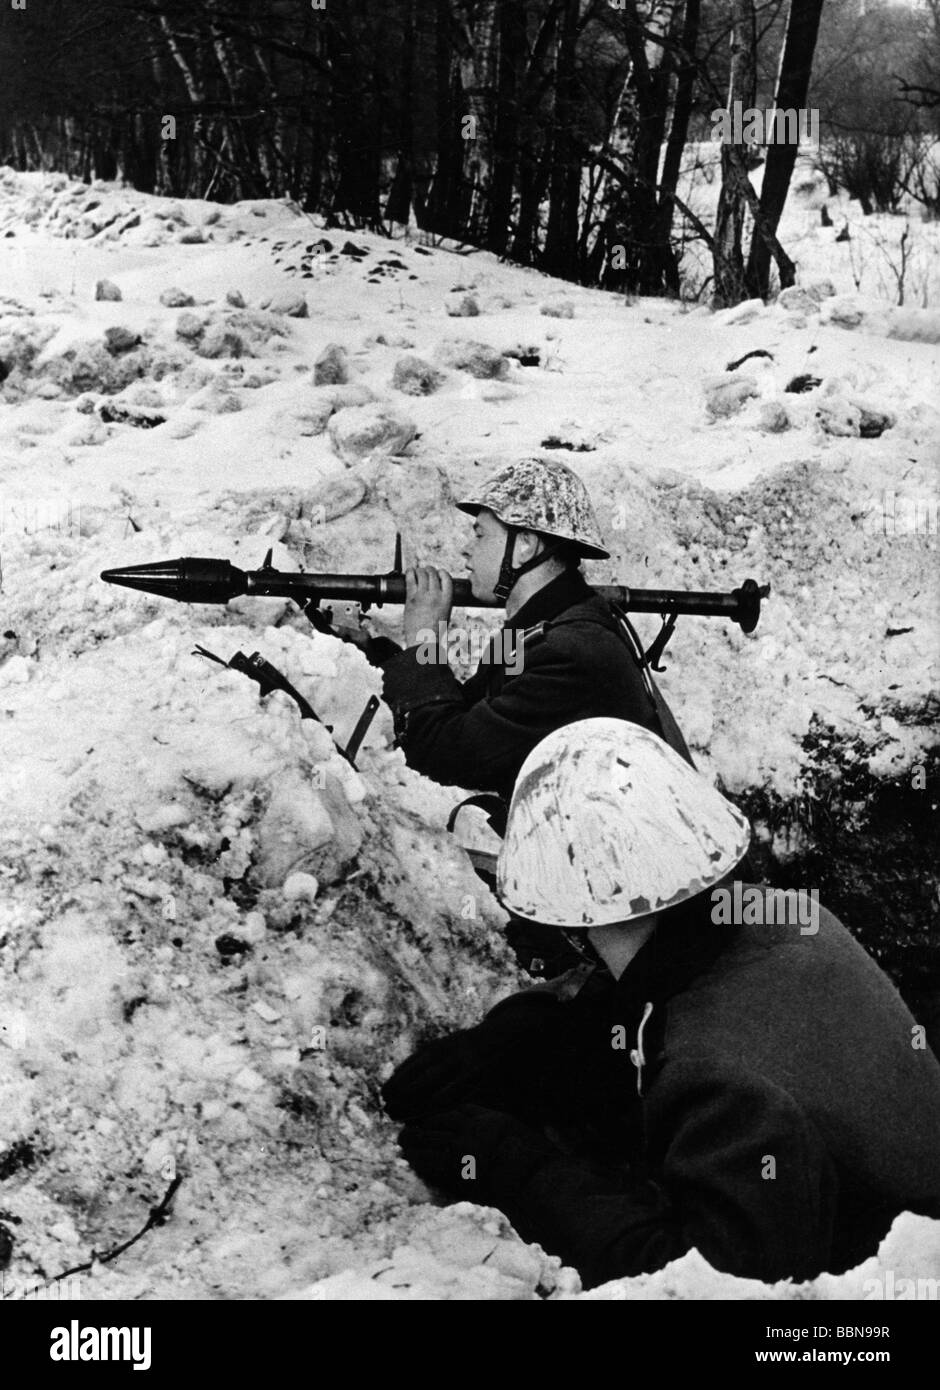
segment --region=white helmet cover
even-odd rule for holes
[[[515,786],[497,872],[497,894],[505,909],[525,919],[551,926],[579,928],[626,922],[672,907],[714,886],[742,860],[750,840],[750,825],[742,814],[659,737],[636,723],[610,718],[592,718],[563,726],[541,741],[524,762]]]

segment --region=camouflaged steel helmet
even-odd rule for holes
[[[583,555],[589,558],[608,558],[610,553],[603,545],[599,527],[588,493],[582,481],[570,468],[553,460],[531,457],[504,465],[472,495],[457,502],[458,508],[475,516],[482,507],[488,509],[506,526],[524,528],[576,544]]]
[[[497,872],[497,895],[505,908],[519,917],[549,926],[580,928],[626,922],[665,910],[710,889],[742,860],[750,840],[750,825],[743,815],[657,735],[624,719],[594,718],[568,724],[542,740],[524,762],[515,786]]]

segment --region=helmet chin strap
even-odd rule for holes
[[[583,960],[595,964],[605,965],[605,962],[583,930],[569,930],[562,928],[561,933],[568,944]]]
[[[508,528],[506,542],[498,576],[493,592],[496,597],[501,603],[505,602],[518,579],[552,557],[561,547],[561,542],[551,545],[546,545],[543,550],[519,566],[513,566],[512,561],[515,540],[519,532],[519,528]]]

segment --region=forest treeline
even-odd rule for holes
[[[715,302],[728,303],[792,282],[793,268],[775,235],[797,153],[793,145],[722,145],[720,197],[714,224],[706,226],[682,200],[683,172],[711,128],[710,112],[740,99],[745,106],[821,109],[827,174],[876,211],[909,194],[940,211],[929,147],[940,113],[940,0],[905,7],[853,0],[468,0],[86,0],[13,0],[0,8],[0,161],[21,169],[57,169],[86,180],[119,178],[144,191],[219,200],[285,196],[339,225],[379,228],[407,222],[573,280],[642,294],[679,294],[682,240],[701,237],[713,253]],[[746,176],[758,156],[767,162],[759,198]]]

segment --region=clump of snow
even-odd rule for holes
[[[767,309],[762,299],[757,299],[746,300],[730,308],[719,311],[715,316],[715,321],[728,326],[741,326],[751,323],[756,319],[765,316]]]
[[[806,283],[807,289],[814,299],[821,302],[824,299],[834,296],[836,293],[836,288],[832,280],[828,278],[812,279]]]
[[[68,394],[81,395],[91,390],[114,395],[147,374],[150,364],[150,353],[145,349],[131,349],[116,356],[104,343],[92,342],[70,347],[57,356],[46,355],[39,366],[43,376]]]
[[[104,444],[110,439],[111,433],[104,425],[93,420],[87,419],[75,425],[68,431],[65,437],[65,442],[72,447],[90,447]]]
[[[839,437],[860,437],[861,410],[857,406],[836,394],[818,402],[815,411],[815,417],[821,429],[828,435]]]
[[[817,300],[805,288],[794,286],[784,289],[778,296],[777,302],[781,307],[791,312],[795,311],[802,312],[814,312],[818,306]]]
[[[364,383],[356,381],[332,389],[331,396],[335,409],[361,406],[372,402],[374,398],[373,392]]]
[[[187,409],[214,414],[238,413],[243,407],[241,401],[234,391],[227,389],[220,379],[214,379],[186,399]]]
[[[329,420],[338,408],[333,392],[327,388],[321,388],[302,404],[285,409],[277,419],[278,433],[291,437],[310,437],[322,434],[325,430]]]
[[[308,314],[308,307],[305,295],[301,292],[288,289],[283,289],[263,298],[260,304],[261,308],[269,312],[295,318],[306,318]]]
[[[368,349],[377,345],[405,349],[412,349],[415,345],[414,340],[408,336],[397,334],[379,333],[367,336],[364,342],[364,347]]]
[[[285,898],[289,901],[295,901],[301,899],[314,900],[319,890],[319,883],[316,877],[306,872],[297,871],[290,874],[284,881],[282,890]]]
[[[429,395],[434,393],[444,381],[442,373],[438,372],[431,364],[414,354],[409,354],[398,359],[393,370],[392,384],[394,388],[408,395]]]
[[[520,1241],[503,1215],[493,1209],[477,1207],[465,1201],[442,1211],[427,1210],[418,1215],[410,1226],[406,1241],[381,1259],[328,1278],[290,1296],[309,1301],[501,1300],[524,1301],[571,1296],[581,1288],[577,1274],[538,1248]]]
[[[477,317],[480,313],[480,308],[476,296],[469,294],[453,295],[445,303],[445,310],[449,317]]]
[[[337,344],[328,344],[319,355],[314,365],[313,381],[315,386],[334,386],[345,385],[349,380],[349,368],[348,357],[345,348]]]
[[[503,379],[508,375],[509,367],[508,362],[502,353],[490,346],[481,342],[458,339],[441,341],[437,350],[438,359],[445,365],[468,372],[471,376],[481,379]]]
[[[198,355],[208,359],[237,358],[252,354],[244,336],[234,328],[218,322],[212,324],[202,336],[197,348]]]
[[[758,420],[760,429],[770,433],[781,433],[790,428],[791,422],[790,416],[785,402],[779,399],[773,399],[761,403]]]
[[[120,326],[116,326],[105,329],[105,346],[110,353],[116,356],[133,350],[139,346],[141,341],[140,336],[128,329]]]
[[[0,362],[2,366],[3,388],[5,393],[12,393],[24,388],[24,379],[47,343],[56,335],[56,327],[51,324],[38,322],[31,316],[24,316],[21,320],[5,314],[0,320]]]
[[[940,309],[917,308],[911,307],[904,308],[894,307],[888,317],[888,336],[896,340],[934,344],[940,343]]]
[[[738,413],[749,399],[759,395],[758,387],[751,374],[736,374],[723,377],[708,379],[703,383],[706,399],[706,408],[709,418],[713,420],[727,418]]]
[[[575,307],[573,302],[570,298],[556,296],[541,303],[538,310],[542,315],[555,318],[572,319],[575,315]]]
[[[173,308],[186,308],[194,306],[196,302],[193,295],[177,287],[170,287],[160,293],[160,303],[166,307]]]
[[[150,408],[130,405],[111,400],[106,400],[98,403],[96,411],[102,421],[107,424],[128,424],[138,428],[154,428],[165,423],[165,416]]]
[[[818,311],[823,300],[835,296],[836,290],[831,280],[827,279],[806,281],[782,290],[777,297],[777,305],[791,313],[814,313]]]
[[[205,321],[202,316],[188,311],[180,314],[177,320],[175,332],[177,337],[190,344],[200,339],[205,331]]]
[[[375,455],[390,457],[403,454],[417,433],[415,422],[379,404],[344,407],[331,416],[327,427],[331,443],[338,456],[348,464]]]
[[[865,318],[865,307],[853,297],[847,296],[840,296],[831,300],[826,306],[825,321],[846,329],[858,328]]]
[[[864,438],[878,438],[886,429],[893,428],[897,422],[897,418],[893,412],[859,403],[860,417],[860,435]]]

